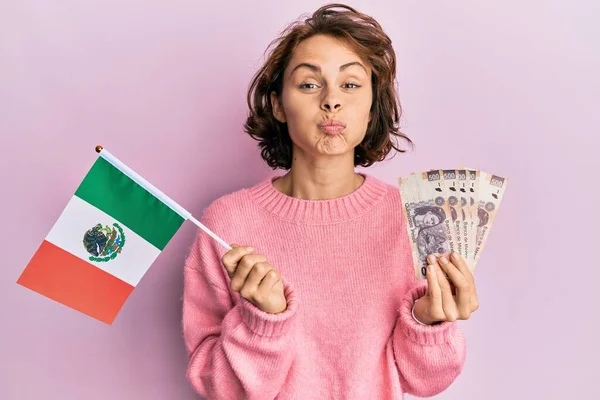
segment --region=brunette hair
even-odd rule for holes
[[[292,165],[292,144],[287,125],[274,118],[270,95],[274,90],[279,98],[282,92],[284,71],[295,49],[300,42],[315,35],[326,35],[342,41],[372,68],[372,78],[373,102],[370,110],[371,116],[364,140],[355,149],[354,165],[367,167],[379,161],[383,161],[393,148],[399,152],[406,152],[394,143],[394,139],[402,138],[412,145],[412,141],[400,131],[398,126],[401,113],[401,109],[396,90],[396,57],[389,38],[375,19],[343,4],[329,4],[320,8],[304,20],[291,23],[267,48],[274,47],[267,60],[254,76],[250,84],[246,100],[250,111],[243,128],[251,137],[259,142],[262,157],[272,169],[290,169]],[[336,8],[344,9],[339,12]]]

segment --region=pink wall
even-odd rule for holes
[[[0,399],[195,399],[184,378],[186,360],[180,330],[180,300],[182,288],[182,263],[195,230],[191,222],[183,227],[138,286],[112,327],[65,308],[14,283],[96,157],[93,147],[100,143],[197,216],[217,196],[249,185],[271,173],[261,162],[254,143],[242,133],[247,85],[268,43],[290,20],[323,4],[318,1],[289,2],[283,9],[281,1],[215,2],[203,7],[199,1],[88,0],[84,2],[5,0],[0,3],[0,174],[3,182],[0,287]],[[369,172],[391,183],[400,175],[416,170],[467,165],[508,176],[512,181],[476,274],[482,308],[463,326],[470,347],[463,375],[438,399],[600,399],[598,299],[597,219],[600,80],[599,30],[596,24],[600,9],[595,1],[562,2],[509,0],[501,2],[357,1],[352,4],[378,18],[392,38],[397,52],[405,131],[415,140],[417,151],[372,168]]]

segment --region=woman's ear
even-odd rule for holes
[[[285,112],[284,111],[281,103],[276,93],[274,91],[270,93],[272,107],[273,109],[273,115],[279,122],[284,123],[286,122]]]

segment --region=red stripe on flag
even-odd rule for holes
[[[44,240],[19,278],[17,283],[56,301],[90,316],[108,324],[112,323],[128,297],[135,288],[131,285],[81,259],[49,242]]]

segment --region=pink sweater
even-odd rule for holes
[[[283,278],[288,308],[281,314],[267,314],[229,288],[230,280],[220,260],[226,250],[200,229],[191,249],[184,268],[183,331],[189,358],[187,377],[196,391],[208,399],[357,399],[404,399],[403,392],[422,397],[432,396],[446,389],[462,371],[466,353],[464,337],[455,322],[429,326],[418,324],[411,316],[412,302],[425,293],[426,282],[415,279],[410,248],[401,213],[403,209],[399,189],[364,173],[366,179],[361,187],[345,197],[316,201],[297,199],[281,193],[272,186],[273,177],[217,199],[204,212],[201,222],[227,242],[253,246],[258,253],[264,254]]]

